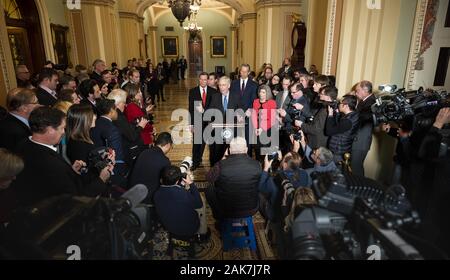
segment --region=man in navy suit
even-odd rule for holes
[[[203,133],[208,123],[203,121],[197,122],[201,124],[197,127],[195,123],[196,118],[203,120],[203,115],[207,110],[211,108],[211,103],[214,96],[218,94],[216,90],[212,88],[207,86],[208,78],[208,73],[204,72],[199,74],[199,86],[194,88],[189,91],[189,107],[190,119],[191,130],[193,134],[194,141],[192,153],[193,161],[192,172],[199,167],[202,161],[203,154],[205,147],[205,142],[203,138]],[[210,149],[210,160],[212,155]]]
[[[256,142],[249,138],[254,134],[249,132],[249,121],[250,113],[249,109],[252,109],[254,100],[258,98],[257,93],[258,88],[258,84],[249,78],[250,70],[251,72],[250,65],[246,64],[242,64],[240,68],[240,79],[232,81],[230,90],[231,94],[240,96],[240,102],[243,109],[247,116],[245,122],[246,126],[245,131],[245,137],[247,141],[248,148],[248,152],[249,156],[252,156],[252,149],[250,149],[250,145]]]
[[[99,116],[96,121],[95,126],[91,131],[91,137],[96,147],[103,147],[112,148],[115,152],[115,161],[114,174],[111,178],[113,184],[123,187],[127,187],[126,177],[128,174],[128,168],[125,163],[125,159],[126,157],[124,149],[123,151],[122,138],[120,132],[117,127],[113,123],[113,121],[117,120],[118,114],[116,110],[115,100],[103,99],[97,102],[97,109],[99,113]]]
[[[32,90],[19,88],[9,92],[7,98],[7,105],[9,112],[4,119],[0,121],[0,147],[5,148],[11,151],[15,151],[18,144],[31,135],[31,133],[28,121],[30,115],[33,110],[39,106],[38,100],[35,94]]]
[[[230,91],[230,87],[231,81],[229,77],[224,76],[219,79],[218,85],[220,93],[215,96],[212,102],[212,108],[218,110],[222,113],[223,118],[220,123],[216,120],[214,120],[214,124],[220,125],[223,124],[233,125],[237,122],[244,123],[244,111],[241,110],[241,115],[238,110],[243,108],[241,101],[241,97],[237,94]],[[221,142],[210,144],[210,150],[213,156],[210,160],[211,162],[211,167],[221,160],[226,151],[227,143],[225,143],[225,139],[221,138]],[[220,139],[216,136],[222,137],[224,129],[222,128],[214,128],[214,135],[216,139]],[[227,123],[227,115],[234,113],[238,115],[237,119],[232,120],[235,123]],[[232,132],[236,135],[236,129]]]

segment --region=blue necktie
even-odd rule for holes
[[[227,111],[228,103],[228,97],[226,96],[225,95],[223,104],[224,110],[225,111]]]

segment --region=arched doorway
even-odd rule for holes
[[[7,29],[9,42],[14,65],[26,64],[30,71],[36,73],[41,69],[45,61],[45,53],[43,44],[43,40],[38,11],[34,0],[22,0],[18,1],[14,0],[1,0],[4,8],[5,18]]]
[[[191,77],[195,77],[203,71],[203,46],[202,37],[199,33],[193,34],[191,33],[189,37],[188,44],[189,53],[188,54],[188,62],[189,76]]]

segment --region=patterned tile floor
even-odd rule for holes
[[[179,165],[186,156],[191,156],[192,145],[190,144],[192,136],[188,129],[188,119],[180,120],[175,115],[175,111],[179,109],[188,110],[188,99],[189,89],[194,87],[198,84],[196,79],[187,79],[179,82],[177,84],[171,83],[165,86],[165,96],[166,102],[158,102],[155,111],[155,127],[158,132],[170,132],[186,139],[184,144],[175,145],[173,150],[168,155],[174,165]],[[257,237],[258,249],[256,253],[249,250],[236,250],[229,252],[222,252],[222,244],[219,233],[214,227],[215,220],[212,216],[209,206],[207,204],[207,209],[208,225],[212,233],[210,241],[204,244],[196,246],[196,258],[206,260],[271,260],[276,259],[274,252],[264,232],[264,219],[258,214],[253,218],[255,227],[255,233]],[[208,184],[205,181],[205,175],[209,169],[208,150],[206,149],[204,155],[203,162],[203,166],[195,171],[194,175],[200,191],[204,191]]]

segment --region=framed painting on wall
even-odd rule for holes
[[[162,45],[162,56],[165,57],[170,57],[174,58],[179,56],[179,52],[178,37],[172,36],[163,36],[161,37]]]
[[[211,57],[216,58],[226,57],[226,37],[224,36],[211,36]]]

